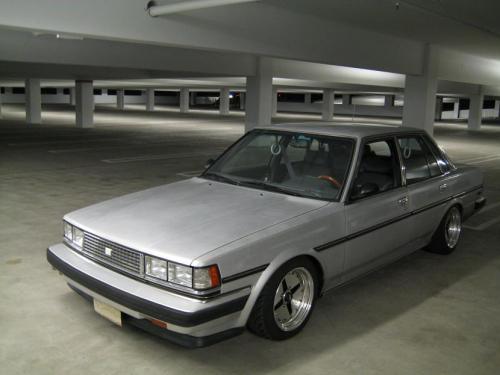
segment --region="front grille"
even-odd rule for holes
[[[87,232],[85,232],[84,237],[82,253],[86,256],[97,261],[104,263],[110,266],[135,275],[141,276],[143,272],[143,258],[142,254],[126,247],[104,239]]]

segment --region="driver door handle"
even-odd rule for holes
[[[442,192],[447,190],[448,189],[448,185],[445,183],[444,183],[439,186],[439,190]]]

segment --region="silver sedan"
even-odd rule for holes
[[[69,213],[64,218],[63,242],[47,249],[48,262],[63,274],[71,288],[92,301],[96,312],[119,325],[131,324],[185,346],[195,347],[211,344],[242,332],[246,327],[258,335],[275,340],[287,339],[298,333],[306,324],[317,300],[324,292],[421,248],[443,254],[451,253],[458,246],[463,221],[484,205],[482,172],[475,168],[455,165],[426,133],[418,129],[375,126],[311,123],[278,125],[253,130],[245,135],[214,161],[210,161],[205,171],[198,177],[123,196]]]

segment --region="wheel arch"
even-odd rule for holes
[[[313,264],[317,272],[317,277],[319,281],[317,291],[317,296],[320,296],[324,285],[324,279],[325,271],[319,259],[310,253],[303,253],[301,254],[288,254],[288,256],[282,254],[273,260],[266,269],[260,276],[253,286],[249,297],[247,303],[240,316],[240,325],[246,325],[254,306],[264,287],[277,270],[279,270],[282,266],[291,261],[302,258],[307,259]]]

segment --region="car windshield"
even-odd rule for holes
[[[209,168],[205,172],[202,177],[228,183],[251,187],[293,195],[326,200],[338,200],[346,179],[354,148],[354,143],[352,139],[295,133],[276,132],[259,130],[250,132],[232,147]]]

